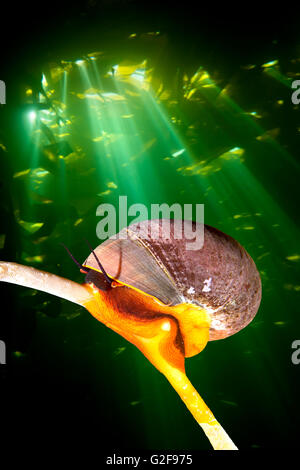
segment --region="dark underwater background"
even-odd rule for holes
[[[104,202],[118,207],[119,195],[128,196],[128,204],[141,203],[150,209],[152,203],[204,204],[205,222],[236,238],[253,257],[262,278],[262,302],[256,317],[245,329],[230,338],[209,343],[203,352],[185,362],[188,377],[238,447],[244,450],[294,448],[298,442],[300,366],[292,363],[292,341],[299,339],[300,254],[299,239],[299,152],[300,118],[299,105],[292,103],[292,82],[300,78],[300,41],[298,16],[282,10],[263,15],[256,9],[249,11],[206,10],[207,4],[181,4],[126,1],[91,1],[78,4],[24,4],[8,8],[8,29],[1,31],[1,56],[0,79],[6,83],[6,104],[0,107],[0,222],[0,259],[27,264],[83,283],[83,276],[59,244],[64,242],[82,263],[90,252],[83,241],[86,237],[94,247],[98,245],[96,208]],[[205,450],[211,448],[208,440],[172,388],[135,347],[97,321],[83,308],[43,293],[4,283],[1,287],[0,339],[7,345],[7,365],[0,365],[3,430],[15,442],[63,444],[75,447],[88,443],[102,455],[110,450],[141,449]]]

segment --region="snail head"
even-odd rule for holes
[[[70,251],[65,245],[61,243],[61,244],[65,249],[71,258],[74,262],[79,268],[82,273],[86,274],[85,279],[85,284],[93,284],[93,286],[103,291],[107,291],[112,288],[113,280],[108,276],[101,263],[99,259],[87,241],[86,242],[95,258],[101,272],[95,270],[82,265],[73,255]]]

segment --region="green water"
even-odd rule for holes
[[[292,363],[292,342],[299,338],[300,253],[298,220],[299,202],[299,107],[291,102],[291,83],[300,74],[299,41],[282,44],[275,35],[266,38],[262,50],[246,50],[241,53],[227,51],[219,62],[213,60],[213,55],[197,53],[187,38],[184,49],[176,48],[168,31],[150,33],[132,30],[113,42],[98,40],[98,47],[84,50],[81,54],[57,53],[56,60],[36,62],[33,75],[11,73],[11,83],[18,95],[1,108],[2,131],[0,137],[1,171],[1,258],[33,266],[81,282],[84,278],[59,244],[64,242],[81,263],[90,252],[83,239],[97,247],[96,226],[100,219],[96,214],[97,207],[104,203],[113,204],[118,214],[119,196],[127,195],[129,204],[142,203],[150,210],[152,204],[204,204],[205,222],[236,238],[254,259],[262,279],[262,302],[256,317],[248,327],[230,338],[209,343],[202,353],[186,361],[187,376],[240,449],[287,447],[295,445],[299,408],[298,396],[300,366]],[[1,319],[2,335],[8,346],[6,380],[9,384],[12,419],[9,424],[16,431],[31,421],[47,438],[61,435],[80,440],[80,434],[92,433],[93,439],[104,430],[98,445],[103,449],[111,448],[210,449],[210,443],[171,387],[135,347],[99,323],[80,307],[36,291],[4,285],[1,291],[9,301],[9,319]],[[222,52],[222,39],[217,42]]]

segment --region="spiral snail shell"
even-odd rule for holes
[[[257,312],[261,298],[261,283],[259,274],[252,259],[243,247],[233,238],[210,226],[204,224],[204,243],[201,249],[194,251],[190,249],[184,236],[183,223],[179,220],[168,220],[171,229],[164,235],[163,219],[136,223],[120,231],[118,235],[105,241],[94,250],[108,275],[119,282],[152,296],[167,305],[190,304],[204,308],[210,315],[211,321],[209,332],[209,340],[221,339],[234,334],[249,324]],[[184,221],[188,229],[200,237],[202,227],[196,222]],[[100,270],[92,252],[82,265],[95,270]],[[178,238],[178,232],[182,232],[182,236]]]

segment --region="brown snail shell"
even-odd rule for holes
[[[249,324],[257,312],[261,298],[261,283],[259,274],[253,260],[243,247],[233,238],[210,226],[204,224],[204,243],[201,249],[191,250],[184,235],[182,222],[178,220],[168,220],[171,226],[169,239],[164,233],[163,218],[134,224],[120,231],[118,235],[108,239],[94,250],[108,275],[123,284],[152,296],[167,305],[177,305],[183,303],[193,304],[204,308],[209,312],[211,319],[209,334],[209,340],[221,339],[232,335]],[[100,271],[92,253],[82,265]],[[201,225],[191,221],[184,221],[195,233],[201,230]],[[179,239],[174,236],[181,230],[183,236]]]

